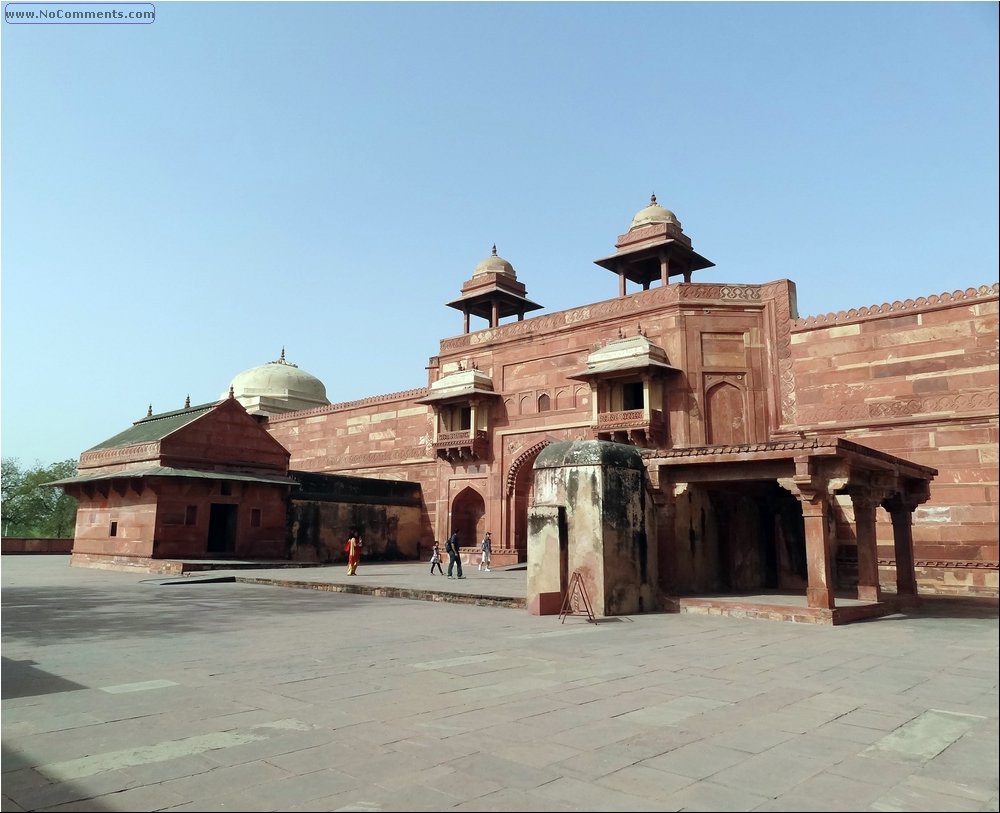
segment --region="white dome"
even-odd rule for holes
[[[673,212],[659,205],[654,194],[651,197],[650,204],[638,212],[634,217],[630,225],[630,230],[655,223],[669,223],[681,228],[681,224]]]
[[[247,370],[234,377],[231,383],[232,394],[251,412],[279,413],[312,408],[329,404],[325,386],[322,381],[287,361],[282,349],[281,358]]]
[[[512,264],[498,255],[495,243],[492,248],[492,252],[491,256],[478,263],[474,270],[473,277],[476,277],[490,273],[504,274],[514,278],[517,278]]]

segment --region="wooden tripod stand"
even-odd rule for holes
[[[586,588],[579,570],[575,570],[572,575],[559,614],[561,623],[563,624],[567,615],[586,615],[589,622],[596,623],[596,619]]]

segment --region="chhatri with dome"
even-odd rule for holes
[[[902,302],[862,303],[848,312],[799,316],[794,282],[784,277],[755,284],[713,281],[726,277],[695,249],[678,217],[652,196],[596,265],[616,276],[603,300],[549,313],[529,298],[525,276],[493,246],[446,306],[462,313],[461,332],[446,330],[426,366],[427,386],[380,394],[340,404],[317,377],[280,358],[235,375],[228,394],[215,404],[144,418],[131,429],[83,454],[80,475],[65,484],[84,496],[77,531],[85,552],[74,563],[149,566],[170,557],[259,559],[279,551],[290,563],[340,563],[347,534],[363,527],[366,559],[422,561],[434,543],[456,532],[470,562],[486,530],[491,529],[493,566],[525,567],[529,611],[556,614],[572,577],[582,579],[599,615],[713,606],[711,597],[778,594],[799,596],[794,613],[757,601],[759,615],[834,624],[885,613],[928,592],[997,596],[996,498],[980,485],[996,479],[998,287],[988,283]],[[188,478],[161,513],[148,508],[158,478]],[[131,504],[144,505],[144,523],[128,521]],[[218,455],[206,454],[206,437],[219,437]],[[214,462],[198,470],[198,455]]]

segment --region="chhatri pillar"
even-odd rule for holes
[[[619,236],[615,244],[616,254],[593,261],[616,274],[619,281],[619,297],[627,296],[627,281],[640,285],[643,291],[648,290],[654,281],[666,286],[671,276],[682,276],[684,283],[690,283],[693,271],[715,266],[714,264],[693,250],[690,238],[684,234],[680,222],[673,212],[658,204],[654,193],[649,204],[635,215],[627,232]]]
[[[526,313],[543,307],[527,298],[525,285],[518,281],[513,266],[506,260],[498,255],[495,243],[491,255],[476,265],[472,277],[463,284],[461,296],[446,304],[463,312],[463,328],[465,335],[470,332],[470,314],[486,320],[490,329],[498,327],[502,318],[514,315],[521,321]]]

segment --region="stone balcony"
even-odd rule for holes
[[[484,459],[488,456],[489,446],[488,432],[482,430],[463,430],[459,431],[440,433],[434,443],[434,449],[437,456],[443,459],[454,461]]]
[[[624,411],[600,413],[596,424],[592,428],[596,439],[649,447],[659,447],[667,444],[667,425],[661,410],[650,410],[638,409]]]

